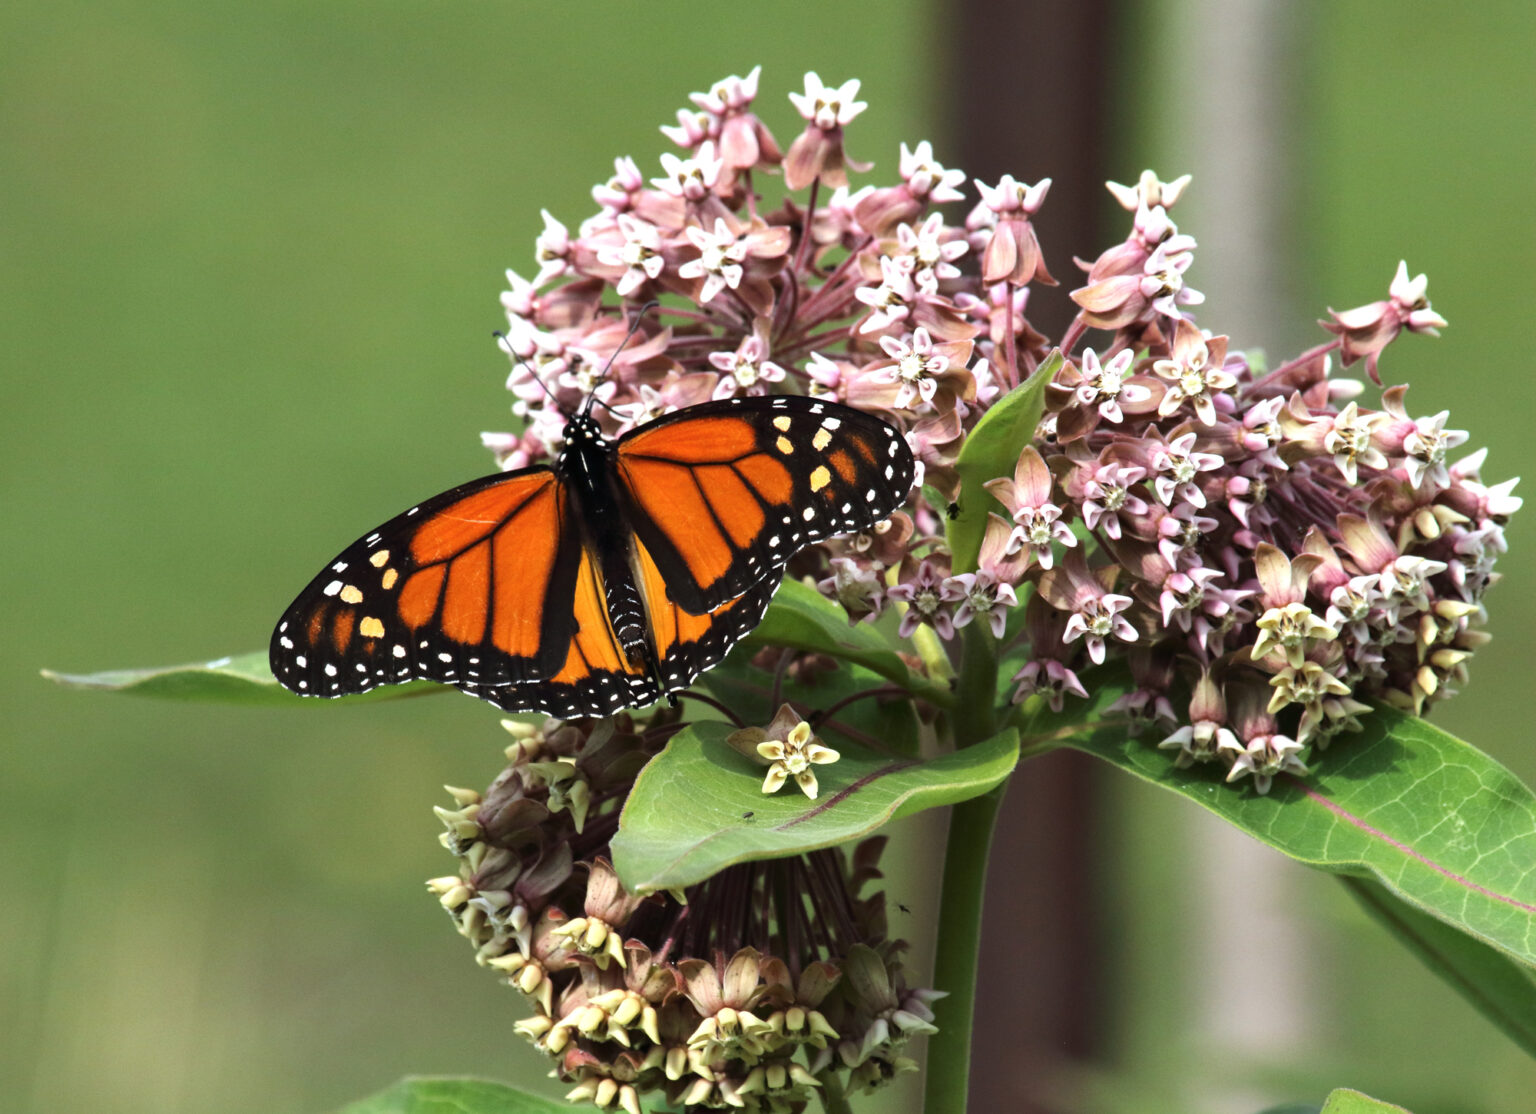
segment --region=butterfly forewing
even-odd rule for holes
[[[617,484],[633,529],[650,553],[672,600],[691,613],[705,613],[767,579],[775,579],[791,555],[813,542],[840,534],[870,529],[906,501],[916,468],[909,447],[894,428],[874,416],[832,402],[801,396],[768,396],[722,400],[676,411],[624,436],[615,448]]]
[[[273,673],[285,686],[307,695],[336,696],[418,678],[458,685],[516,685],[551,674],[563,664],[576,625],[572,607],[581,537],[564,489],[550,469],[542,467],[481,478],[429,499],[363,537],[334,559],[293,602],[274,632],[269,655]]]

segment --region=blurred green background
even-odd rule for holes
[[[76,671],[204,659],[263,646],[279,610],[336,547],[414,500],[488,469],[476,432],[508,427],[505,363],[491,345],[503,268],[528,266],[542,206],[575,225],[620,153],[650,169],[667,143],[654,129],[715,78],[764,64],[762,112],[785,143],[797,129],[785,94],[811,68],[833,82],[858,75],[870,106],[849,145],[894,175],[898,141],[931,138],[944,161],[942,98],[986,94],[942,86],[928,58],[937,41],[982,31],[946,25],[942,4],[700,5],[341,2],[225,6],[145,0],[133,3],[11,3],[0,14],[0,312],[5,388],[0,445],[6,633],[0,652],[0,1108],[10,1112],[324,1111],[412,1071],[536,1079],[544,1068],[510,1031],[516,1000],[473,962],[419,882],[449,869],[430,810],[444,782],[482,786],[501,765],[495,711],[461,697],[280,711],[162,704],[57,690],[36,676],[41,665]],[[1389,379],[1411,381],[1414,413],[1453,408],[1453,423],[1491,449],[1488,479],[1536,471],[1536,399],[1528,340],[1536,240],[1536,18],[1523,0],[1461,7],[1416,1],[1297,5],[1291,198],[1277,278],[1302,307],[1298,322],[1383,296],[1399,257],[1430,275],[1433,304],[1452,324],[1439,342],[1408,337],[1383,363]],[[1536,1071],[1503,1037],[1369,925],[1331,881],[1282,864],[1276,870],[1305,952],[1306,1026],[1294,1044],[1255,1047],[1201,1037],[1191,1021],[1212,949],[1243,951],[1219,923],[1194,926],[1187,850],[1210,830],[1173,799],[1131,784],[1115,787],[1105,886],[1114,904],[1112,1025],[1102,1058],[1050,1081],[1064,1111],[1241,1111],[1348,1083],[1428,1113],[1528,1110]],[[1435,717],[1536,782],[1529,698],[1536,638],[1536,510],[1517,518],[1474,684]],[[1176,175],[1190,125],[1157,102],[1169,70],[1201,71],[1166,35],[1115,59],[1116,179],[1151,165]],[[1143,28],[1191,5],[1140,7]],[[1293,337],[1234,339],[1278,350]]]

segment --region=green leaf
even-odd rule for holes
[[[787,578],[780,587],[762,622],[743,642],[749,648],[771,645],[824,653],[842,660],[862,665],[883,677],[935,703],[948,704],[949,691],[914,675],[881,632],[871,623],[850,624],[844,611],[813,588],[795,579]]]
[[[1339,880],[1371,918],[1391,933],[1437,975],[1442,978],[1529,1055],[1536,1057],[1536,982],[1531,971],[1490,946],[1397,899],[1384,887],[1365,878],[1344,876]]]
[[[1352,1089],[1340,1088],[1330,1093],[1322,1108],[1321,1114],[1409,1114],[1406,1108],[1372,1098]]]
[[[1194,801],[1296,860],[1329,872],[1375,879],[1397,898],[1529,966],[1536,963],[1536,798],[1507,770],[1485,754],[1420,719],[1383,706],[1370,713],[1360,734],[1338,738],[1327,752],[1314,756],[1312,774],[1305,778],[1277,777],[1268,795],[1260,796],[1247,783],[1225,784],[1213,766],[1176,769],[1170,752],[1157,749],[1154,737],[1129,738],[1123,723],[1101,722],[1060,740]],[[1089,685],[1094,692],[1089,712],[1103,709],[1116,687]],[[1040,716],[1044,728],[1053,718]]]
[[[956,462],[961,481],[957,516],[947,522],[947,536],[955,573],[974,571],[989,513],[1000,506],[983,485],[990,479],[1012,476],[1022,449],[1031,443],[1043,412],[1045,388],[1065,361],[1059,349],[1051,353],[1028,379],[992,405],[963,442]]]
[[[901,757],[915,757],[919,752],[920,730],[914,702],[904,693],[894,697],[864,698],[837,709],[819,733],[836,749],[873,739]],[[751,653],[739,647],[722,663],[703,675],[696,684],[732,709],[744,723],[766,724],[778,710],[771,702],[773,674],[750,664]],[[891,688],[888,681],[864,667],[841,662],[836,669],[812,672],[784,688],[779,697],[813,709],[827,709],[843,699],[872,689]]]
[[[501,1083],[465,1078],[408,1077],[376,1095],[350,1104],[335,1114],[568,1114],[571,1107],[565,1103],[529,1094]]]
[[[628,796],[612,846],[614,864],[625,886],[637,893],[691,885],[735,863],[797,854],[867,836],[891,820],[926,809],[951,804],[983,794],[1007,777],[1018,759],[1018,734],[1013,728],[972,747],[925,762],[885,757],[861,748],[848,748],[837,763],[815,767],[821,791],[817,801],[807,800],[791,783],[772,796],[759,791],[765,771],[724,742],[732,726],[716,722],[697,722],[677,734],[643,770]]]
[[[280,686],[269,670],[267,652],[260,651],[203,663],[144,669],[108,671],[89,674],[70,674],[41,670],[45,678],[70,688],[118,692],[165,699],[224,702],[228,703],[295,706],[301,703],[319,706],[329,701],[303,698]],[[399,686],[385,686],[349,699],[356,700],[379,700],[423,695],[442,690],[442,686],[426,683],[413,683]]]
[[[1301,1103],[1287,1104],[1267,1109],[1260,1114],[1410,1114],[1405,1108],[1373,1099],[1357,1091],[1346,1089],[1335,1089],[1328,1097],[1324,1105]]]

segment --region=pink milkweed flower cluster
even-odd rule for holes
[[[878,414],[902,431],[923,468],[909,503],[873,533],[822,542],[790,565],[860,622],[896,610],[902,638],[925,626],[948,646],[977,621],[1003,641],[1019,701],[1038,694],[1057,707],[1086,693],[1082,670],[1118,662],[1134,680],[1119,709],[1157,732],[1181,765],[1210,762],[1266,792],[1277,773],[1304,774],[1307,760],[1382,700],[1417,712],[1464,680],[1467,658],[1484,641],[1482,600],[1518,500],[1511,482],[1484,484],[1482,450],[1456,457],[1468,434],[1406,410],[1404,386],[1387,388],[1375,409],[1361,401],[1364,384],[1332,374],[1360,359],[1377,383],[1382,350],[1403,331],[1433,334],[1445,323],[1428,304],[1425,279],[1401,267],[1385,298],[1323,322],[1335,338],[1267,370],[1194,318],[1204,297],[1187,282],[1198,245],[1169,215],[1190,179],[1108,185],[1130,218],[1126,237],[1091,261],[1070,296],[1080,312],[1060,337],[1044,337],[1027,318],[1035,288],[1057,286],[1033,228],[1051,183],[979,182],[969,210],[962,171],[940,164],[929,141],[900,149],[895,179],[854,185],[849,176],[868,169],[845,149],[861,112],[857,80],[829,87],[814,73],[791,98],[801,131],[784,149],[757,113],[758,69],[696,94],[664,133],[676,146],[650,174],[622,157],[575,231],[546,212],[531,281],[508,271],[509,388],[524,431],[483,435],[505,467],[521,466],[559,451],[565,414],[594,392],[609,435],[713,397],[786,392],[825,396]],[[976,569],[956,568],[945,540],[946,512],[962,492],[956,457],[986,410],[1037,372],[1059,350],[1036,438],[986,490],[995,501]],[[635,308],[653,298],[662,305],[620,349]]]

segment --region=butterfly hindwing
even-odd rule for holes
[[[703,614],[777,574],[793,554],[813,542],[839,534],[869,529],[905,502],[915,473],[914,459],[900,432],[874,416],[830,401],[802,396],[740,397],[698,405],[669,414],[622,437],[614,449],[614,475],[633,530],[652,556],[672,600],[690,613]]]
[[[656,670],[649,669],[645,655],[629,658],[621,647],[603,603],[606,595],[596,554],[582,552],[574,600],[578,629],[570,640],[568,656],[557,674],[544,679],[499,687],[474,687],[470,692],[507,711],[538,711],[561,718],[598,718],[624,709],[647,706],[687,687],[702,672],[718,663],[739,639],[758,625],[779,584],[776,577],[704,615],[687,614],[665,596],[665,586],[642,546],[637,546],[635,563],[648,616],[650,644],[645,653],[656,655]]]
[[[549,467],[486,476],[429,499],[364,536],[333,560],[292,603],[273,635],[269,664],[285,686],[307,695],[336,696],[417,678],[465,686],[516,685],[553,673],[563,662],[574,631],[573,599],[581,538],[565,490]]]
[[[649,551],[638,540],[635,547],[640,590],[646,603],[652,642],[659,659],[659,672],[667,692],[682,690],[701,673],[719,663],[735,643],[757,627],[779,586],[780,577],[775,574],[738,597],[703,615],[690,613],[669,598],[667,585]]]

